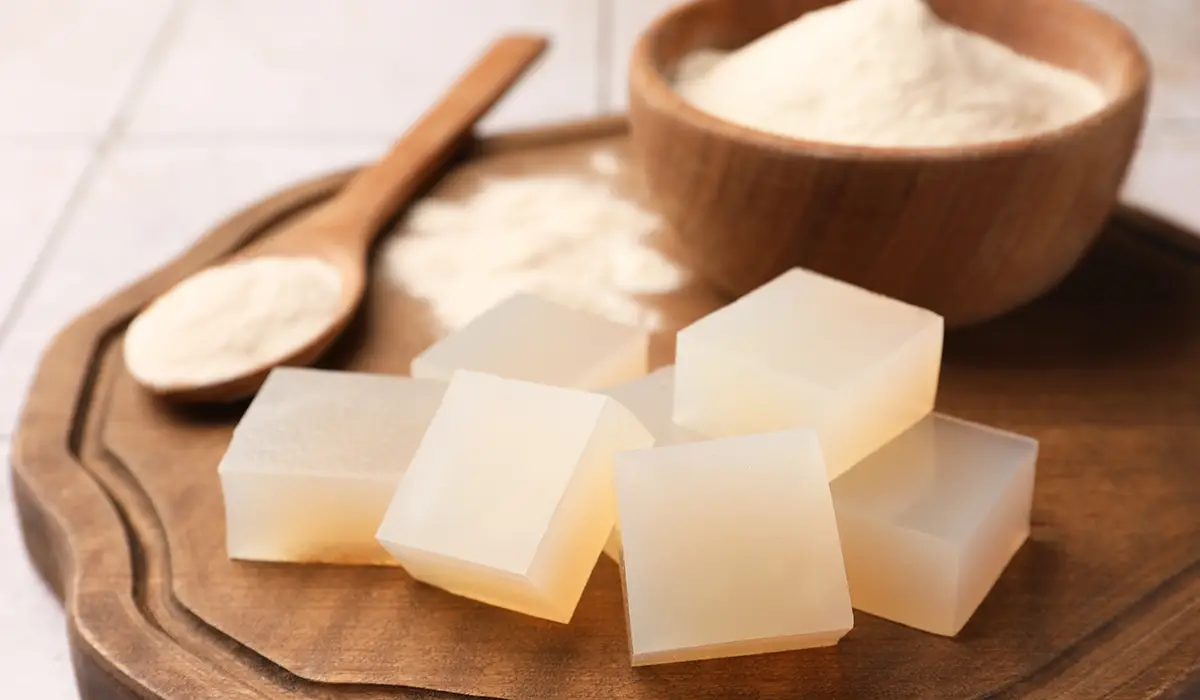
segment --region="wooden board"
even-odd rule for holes
[[[1194,697],[1200,694],[1200,302],[1200,251],[1186,235],[1172,235],[1127,212],[1117,218],[1079,270],[1043,300],[996,322],[952,334],[947,339],[939,410],[1035,436],[1042,442],[1031,537],[962,634],[953,640],[928,635],[856,612],[856,627],[837,648],[636,669],[628,665],[618,569],[602,558],[571,625],[562,626],[482,606],[415,583],[397,568],[279,565],[230,562],[225,555],[221,498],[215,468],[243,406],[178,411],[153,403],[126,375],[119,354],[123,324],[153,295],[335,190],[345,176],[335,175],[296,187],[256,205],[219,226],[183,257],[73,322],[47,350],[23,415],[13,455],[15,491],[28,548],[40,572],[64,600],[79,682],[84,698],[410,698],[466,695],[505,698],[1007,698]],[[611,120],[483,141],[435,189],[440,196],[460,196],[487,175],[578,171],[598,146],[624,152],[623,123]],[[434,338],[419,303],[388,283],[376,282],[364,316],[325,364],[373,372],[404,372],[409,358]],[[672,324],[685,323],[720,301],[700,284],[663,303]],[[615,185],[636,195],[636,169],[626,168]],[[657,361],[669,359],[672,345],[665,337],[654,349]]]

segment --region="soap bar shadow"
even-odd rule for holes
[[[1013,620],[1019,620],[1031,643],[1040,639],[1045,648],[1038,648],[1038,653],[1054,653],[1056,648],[1047,642],[1049,635],[1043,633],[1043,623],[1054,610],[1053,603],[1056,593],[1067,588],[1059,577],[1065,573],[1078,577],[1082,568],[1086,570],[1086,563],[1081,561],[1068,562],[1066,552],[1049,538],[1039,538],[1036,530],[1014,555],[995,584],[963,628],[953,639],[961,643],[969,643],[995,636],[997,630],[1011,625]]]

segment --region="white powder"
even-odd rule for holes
[[[338,312],[341,283],[339,271],[327,263],[309,258],[266,257],[210,268],[183,281],[153,303],[131,323],[125,338],[124,357],[130,373],[143,384],[164,389],[217,382],[242,376],[246,371],[283,360],[321,333]]]
[[[615,176],[621,172],[621,162],[617,155],[610,150],[597,150],[592,153],[589,158],[589,163],[594,172],[600,175],[607,176]]]
[[[396,233],[384,245],[381,262],[388,277],[428,304],[439,322],[448,329],[458,329],[483,311],[518,291],[533,292],[552,300],[623,323],[654,328],[662,323],[657,311],[638,297],[672,292],[685,281],[685,271],[650,245],[650,238],[661,224],[659,218],[613,192],[603,180],[578,176],[548,175],[487,180],[478,191],[461,202],[427,199],[417,204]],[[594,169],[612,173],[621,166],[615,155],[601,150],[589,161]]]
[[[1100,108],[1105,98],[1099,87],[1080,75],[1020,55],[997,42],[941,21],[922,0],[850,0],[803,16],[728,55],[705,50],[684,58],[679,68],[676,88],[693,105],[723,119],[772,133],[822,142],[875,146],[949,146],[1011,139],[1064,126]]]

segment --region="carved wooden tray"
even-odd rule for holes
[[[242,406],[178,412],[154,403],[127,377],[118,353],[125,322],[154,295],[335,190],[344,176],[334,175],[292,188],[240,213],[203,238],[188,254],[74,321],[48,349],[25,409],[13,452],[15,489],[28,549],[41,573],[64,601],[81,692],[85,698],[402,698],[470,696],[543,699],[558,698],[1006,698],[1195,697],[1200,695],[1200,252],[1186,235],[1176,235],[1126,211],[1119,215],[1080,269],[1048,297],[997,322],[954,333],[947,340],[939,409],[1030,435],[1042,441],[1031,537],[959,638],[942,639],[857,613],[855,628],[837,648],[635,669],[628,665],[618,569],[602,558],[571,625],[556,625],[476,604],[415,583],[397,568],[277,565],[230,562],[224,552],[222,503],[215,469]],[[435,190],[448,198],[468,190],[480,176],[586,169],[588,154],[599,145],[624,154],[624,124],[607,120],[476,142]],[[377,281],[362,318],[325,364],[365,371],[404,372],[410,357],[433,339],[419,304],[400,289]],[[663,303],[673,324],[685,323],[718,303],[709,291],[697,286]],[[636,177],[622,174],[615,185],[636,194]],[[670,340],[656,345],[657,361],[671,357]]]

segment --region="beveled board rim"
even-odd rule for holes
[[[160,581],[141,544],[153,538],[153,513],[122,485],[101,484],[83,464],[91,398],[105,388],[105,368],[97,362],[131,316],[158,293],[207,264],[233,252],[283,218],[334,192],[350,173],[344,172],[312,179],[254,204],[218,225],[186,253],[80,316],[58,335],[44,354],[17,429],[12,456],[14,489],[26,545],[38,571],[63,602],[68,618],[73,661],[84,698],[188,697],[200,692],[227,697],[449,697],[443,695],[393,687],[328,685],[305,680],[244,649],[224,648],[209,656],[197,651],[186,634],[221,636],[197,618],[190,621],[191,631],[165,628],[154,610],[169,603],[169,581]],[[620,134],[626,127],[623,117],[610,117],[474,140],[472,153],[495,153]],[[1200,262],[1200,241],[1144,212],[1123,210],[1120,214],[1126,226]],[[1200,690],[1195,674],[1173,677],[1166,668],[1163,687]],[[1163,594],[1172,599],[1191,590],[1186,581],[1169,581]],[[1119,634],[1103,647],[1125,640]],[[237,646],[225,638],[218,643]]]

